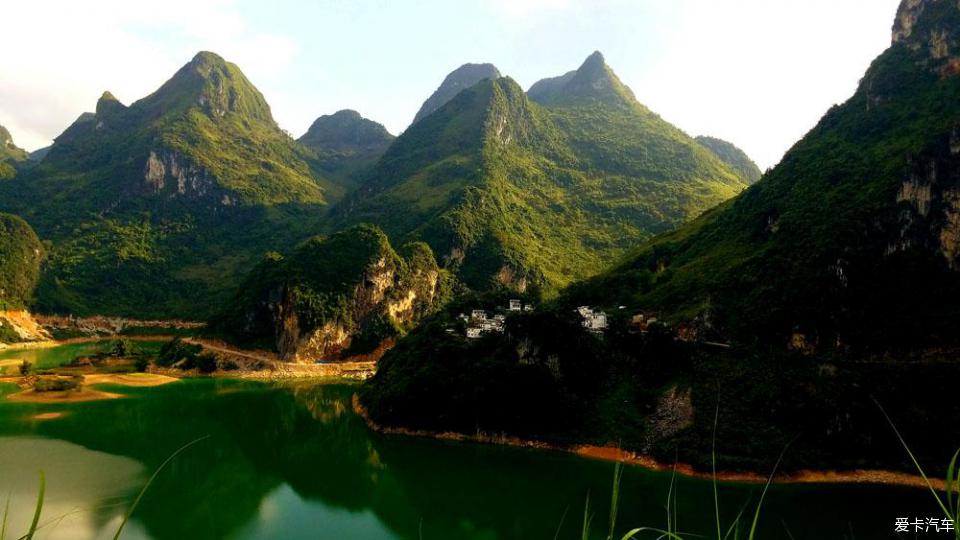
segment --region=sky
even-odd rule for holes
[[[127,105],[151,93],[200,50],[210,50],[237,64],[266,97],[280,126],[295,136],[301,135],[317,116],[350,107],[397,133],[406,128],[422,103],[449,72],[465,62],[491,62],[526,89],[537,80],[575,69],[593,50],[601,50],[608,63],[642,103],[691,135],[713,135],[740,145],[764,170],[776,164],[788,148],[812,128],[829,107],[850,98],[867,67],[890,43],[890,30],[899,0],[268,0],[166,0],[160,3],[135,0],[3,0],[5,53],[0,56],[0,124],[8,128],[19,146],[33,150],[47,145],[84,111],[92,111],[99,96],[107,89]]]

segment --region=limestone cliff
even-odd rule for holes
[[[283,359],[294,362],[330,361],[369,353],[378,349],[384,341],[392,339],[410,328],[440,302],[439,288],[442,276],[430,249],[423,243],[408,244],[397,253],[380,230],[368,225],[361,225],[329,236],[310,239],[287,257],[271,255],[259,265],[238,292],[230,306],[210,324],[213,330],[241,343],[253,343],[274,348]]]
[[[11,343],[44,341],[51,339],[50,335],[32,316],[27,310],[7,310],[5,311],[0,311],[0,349]]]

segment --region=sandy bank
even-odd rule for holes
[[[708,480],[714,478],[711,472],[699,471],[689,464],[671,464],[659,462],[653,457],[627,451],[611,446],[582,445],[566,446],[508,436],[482,434],[467,435],[455,432],[441,432],[381,426],[372,420],[355,393],[352,400],[354,410],[372,430],[386,434],[434,438],[434,439],[510,446],[567,452],[591,459],[630,464],[655,471],[674,471],[683,476]],[[886,470],[857,469],[848,471],[826,470],[805,470],[778,474],[772,482],[780,484],[824,484],[835,483],[892,485],[928,489],[928,484],[921,476]],[[716,476],[718,480],[726,482],[765,483],[769,475],[751,472],[718,471]],[[941,491],[947,489],[944,479],[930,479],[932,486]]]
[[[42,413],[31,416],[31,419],[36,420],[49,420],[56,419],[60,418],[64,416],[64,412],[49,412],[45,413]]]
[[[7,399],[20,402],[41,403],[72,403],[121,398],[121,394],[110,393],[88,388],[84,388],[78,391],[63,391],[37,392],[32,389],[25,390],[18,393],[8,395]]]
[[[180,380],[177,378],[159,374],[147,373],[102,374],[93,374],[85,375],[84,382],[85,385],[107,384],[114,384],[135,387],[155,387]]]

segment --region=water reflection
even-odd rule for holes
[[[96,538],[111,527],[147,475],[182,444],[204,436],[211,436],[182,453],[158,478],[141,503],[124,538],[180,539],[185,538],[275,538],[466,539],[470,540],[552,538],[560,525],[562,538],[578,538],[585,494],[591,492],[598,524],[604,524],[612,470],[610,464],[583,460],[564,454],[386,436],[371,433],[349,407],[354,387],[303,382],[273,384],[199,378],[150,389],[106,388],[132,396],[121,400],[60,405],[0,403],[0,493],[13,489],[17,523],[28,522],[36,491],[35,468],[45,468],[50,486],[46,518],[76,508],[77,513],[61,523],[50,538]],[[915,491],[864,487],[786,487],[771,492],[769,512],[777,518],[762,522],[767,538],[788,538],[780,521],[789,524],[793,537],[842,538],[852,523],[861,538],[884,538],[895,513],[929,512],[925,497]],[[624,477],[622,525],[662,525],[669,475],[630,469]],[[683,529],[708,534],[713,524],[711,484],[685,479],[679,483]],[[725,486],[722,493],[728,520],[756,490],[753,486]],[[35,421],[33,415],[51,412],[69,412],[56,419]]]

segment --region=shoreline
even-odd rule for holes
[[[383,426],[374,421],[355,393],[351,400],[354,413],[361,417],[370,429],[381,434],[426,438],[438,440],[507,446],[561,452],[595,460],[624,463],[657,472],[674,472],[685,477],[706,480],[715,479],[711,472],[700,471],[689,464],[669,464],[661,462],[650,456],[628,451],[612,446],[584,445],[564,445],[510,436],[481,434],[469,435],[457,432],[443,432]],[[880,469],[826,470],[805,470],[788,473],[778,473],[771,482],[775,484],[863,484],[907,487],[919,489],[929,489],[927,482],[919,475]],[[722,482],[766,484],[769,475],[752,472],[718,471],[715,478]],[[930,483],[935,489],[942,492],[946,490],[946,482],[942,479],[931,478]]]

